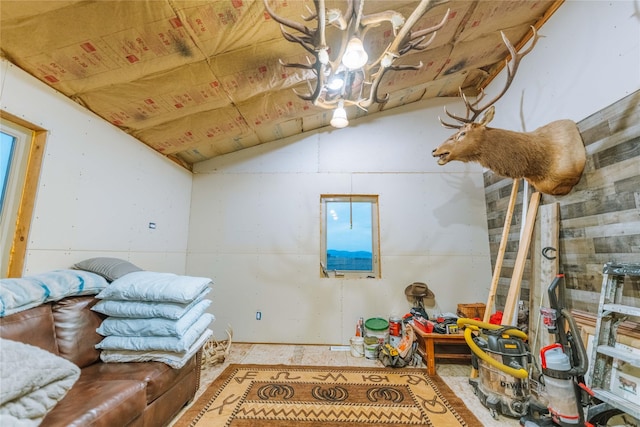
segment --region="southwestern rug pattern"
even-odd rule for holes
[[[369,426],[432,426],[441,427],[464,426],[476,427],[482,425],[460,400],[439,377],[429,377],[423,370],[411,369],[269,365],[247,365],[233,364],[228,366],[176,423],[175,427],[250,427]]]

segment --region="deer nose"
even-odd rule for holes
[[[436,148],[432,150],[432,154],[436,152],[437,148]]]

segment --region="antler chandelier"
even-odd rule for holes
[[[309,93],[295,92],[299,97],[325,109],[334,109],[331,125],[338,128],[348,126],[348,121],[345,106],[354,105],[366,111],[374,103],[385,103],[390,95],[379,96],[378,88],[383,77],[387,71],[416,70],[422,68],[422,62],[415,65],[394,65],[394,61],[413,50],[425,50],[435,38],[436,31],[443,27],[449,14],[448,9],[440,23],[430,28],[414,31],[412,29],[418,21],[428,10],[441,1],[421,0],[407,19],[401,13],[391,10],[366,15],[363,13],[365,0],[346,0],[344,10],[334,8],[326,9],[324,0],[314,0],[315,12],[308,8],[309,16],[301,18],[307,22],[316,21],[315,29],[276,14],[269,4],[270,0],[263,0],[268,14],[281,25],[282,36],[288,41],[298,43],[315,58],[312,62],[309,58],[307,64],[297,63],[282,63],[283,66],[311,70],[316,78],[308,82]],[[378,57],[371,57],[364,48],[363,42],[370,28],[389,24],[395,36]],[[328,26],[333,37],[329,41]]]

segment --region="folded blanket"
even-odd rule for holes
[[[103,350],[124,350],[147,351],[185,352],[191,347],[207,328],[214,319],[213,315],[209,313],[205,313],[190,327],[182,337],[152,336],[107,336],[102,341],[95,345],[95,348]]]
[[[35,307],[46,302],[57,301],[67,296],[94,295],[106,288],[108,283],[103,277],[90,272],[66,269],[68,270],[57,270],[21,278],[0,279],[0,317],[6,316]]]
[[[0,338],[0,390],[0,424],[5,425],[28,426],[37,426],[51,409],[63,398],[80,376],[80,368],[67,360],[37,347],[14,341]]]
[[[133,301],[105,299],[101,300],[91,308],[92,310],[112,317],[127,318],[140,318],[144,319],[153,318],[164,318],[176,320],[182,317],[192,308],[201,301],[212,289],[208,287],[189,303],[179,303],[146,301]]]
[[[183,337],[190,328],[204,313],[211,303],[211,300],[205,299],[197,304],[180,318],[176,320],[163,318],[154,318],[142,319],[132,318],[110,317],[106,318],[96,330],[98,334],[105,336],[164,336]]]
[[[181,369],[193,356],[209,339],[213,334],[212,329],[206,329],[205,331],[187,351],[186,353],[157,351],[142,351],[120,350],[103,350],[100,355],[101,360],[106,363],[141,362],[155,361],[164,363],[175,369]]]

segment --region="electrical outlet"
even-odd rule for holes
[[[261,320],[262,316],[262,315],[261,311],[257,311],[256,314],[256,320]]]

